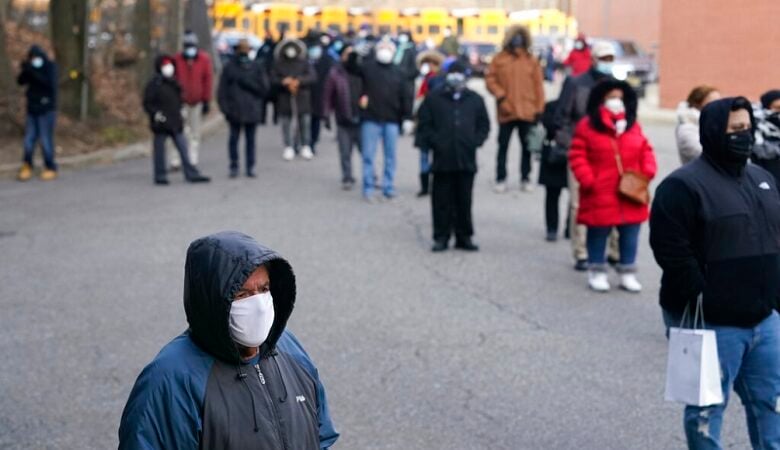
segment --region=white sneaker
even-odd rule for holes
[[[634,273],[625,273],[620,275],[620,287],[625,290],[632,293],[639,293],[642,289],[642,285],[638,281]]]
[[[291,147],[286,147],[283,152],[283,159],[287,161],[292,161],[295,157],[295,150]]]
[[[497,182],[494,186],[493,191],[494,189],[494,192],[499,194],[506,193],[507,191],[507,186],[506,182]]]
[[[608,292],[610,289],[610,285],[608,279],[607,273],[599,271],[589,271],[588,276],[588,282],[590,289],[591,289],[597,292]]]
[[[532,183],[529,181],[522,181],[520,185],[520,189],[522,192],[531,193],[534,191],[534,187]]]
[[[311,160],[314,156],[314,154],[310,146],[303,146],[301,149],[301,156],[306,160]]]

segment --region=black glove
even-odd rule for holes
[[[202,104],[202,113],[204,116],[209,114],[210,110],[210,104],[208,101],[204,101]]]

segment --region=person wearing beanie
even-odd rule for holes
[[[185,123],[184,129],[188,142],[190,161],[193,165],[197,165],[199,161],[199,151],[201,139],[201,129],[202,117],[209,113],[212,94],[213,70],[211,60],[207,52],[199,49],[198,35],[188,30],[183,36],[183,49],[175,57],[175,68],[176,78],[182,90],[183,112]],[[171,153],[171,167],[175,169],[181,165],[177,154]]]
[[[339,48],[339,60],[332,66],[326,80],[323,92],[323,118],[326,128],[330,129],[330,118],[331,114],[335,115],[337,129],[336,130],[340,161],[342,189],[351,190],[356,182],[352,167],[352,154],[355,149],[360,155],[360,99],[363,89],[363,85],[361,77],[347,71],[346,66],[350,60],[358,57],[352,46],[347,44]]]
[[[771,173],[779,184],[780,182],[780,90],[770,90],[762,95],[758,104],[754,105],[754,116],[756,120],[755,139],[755,143],[751,157],[752,162],[760,166]]]
[[[732,97],[713,101],[702,109],[700,119],[700,139],[703,150],[702,156],[676,170],[658,186],[651,210],[650,227],[650,244],[662,272],[660,302],[667,328],[680,326],[686,310],[693,316],[700,300],[705,319],[704,328],[715,331],[724,403],[707,407],[685,406],[684,427],[689,449],[721,449],[721,427],[732,388],[744,404],[750,441],[754,449],[780,449],[780,416],[778,412],[780,389],[780,316],[778,312],[780,293],[780,199],[773,176],[758,166],[747,163],[754,146],[755,123],[750,102],[745,97]]]
[[[418,112],[418,123],[415,141],[416,147],[430,149],[433,155],[431,169],[433,176],[432,194],[433,236],[433,252],[446,251],[453,234],[455,238],[455,248],[467,251],[478,251],[478,246],[471,240],[474,233],[472,218],[472,194],[475,175],[477,171],[476,151],[487,139],[490,129],[490,121],[482,96],[467,88],[468,70],[462,62],[454,62],[446,73],[444,86],[429,93],[423,101]]]
[[[184,126],[181,113],[182,107],[182,100],[181,89],[175,77],[175,58],[168,55],[160,55],[155,62],[155,74],[145,87],[143,99],[143,107],[149,117],[151,130],[154,134],[153,143],[153,154],[154,182],[158,185],[168,185],[165,157],[165,145],[168,138],[172,139],[179,154],[184,176],[187,181],[193,183],[210,182],[209,178],[201,175],[197,168],[190,163],[186,139],[183,133]]]

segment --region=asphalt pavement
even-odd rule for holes
[[[149,158],[62,173],[56,183],[0,181],[0,449],[114,449],[121,411],[136,377],[164,344],[187,328],[182,303],[184,257],[188,244],[197,237],[228,228],[245,232],[288,257],[298,276],[298,301],[290,325],[316,362],[328,391],[333,419],[342,435],[335,449],[684,449],[681,406],[663,402],[666,344],[657,297],[660,274],[647,244],[647,226],[643,227],[639,259],[642,294],[588,292],[584,275],[573,271],[568,241],[544,242],[543,189],[521,194],[518,188],[518,143],[513,139],[509,162],[511,192],[499,196],[490,190],[495,168],[495,131],[480,153],[474,196],[474,219],[479,253],[430,253],[431,224],[429,199],[417,199],[417,154],[408,136],[400,139],[397,184],[401,198],[393,203],[365,204],[357,191],[341,192],[335,138],[326,132],[314,161],[283,162],[280,129],[271,126],[258,129],[258,179],[228,179],[226,133],[218,132],[203,142],[201,168],[214,179],[210,185],[187,185],[174,173],[169,187],[153,186]],[[671,124],[644,123],[664,175],[678,165]],[[740,402],[732,402],[723,429],[727,448],[749,447]],[[361,167],[355,154],[356,176]]]

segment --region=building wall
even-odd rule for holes
[[[573,7],[579,30],[589,36],[597,36],[630,39],[637,41],[643,49],[649,52],[657,53],[660,32],[661,4],[662,0],[574,0]],[[676,0],[682,3],[690,2],[690,0]]]
[[[660,86],[661,106],[672,107],[685,98],[692,87],[699,84],[710,84],[719,88],[724,95],[745,95],[755,101],[759,95],[770,88],[780,88],[780,64],[776,61],[780,32],[777,21],[780,16],[780,0],[663,0],[661,27],[661,44],[663,48],[660,64]]]

